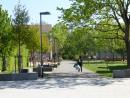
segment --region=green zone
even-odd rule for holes
[[[85,61],[84,63],[84,67],[92,71],[104,76],[111,77],[112,77],[112,74],[113,70],[124,69],[128,68],[127,67],[127,66],[126,62],[122,61],[107,61],[101,60],[98,60],[94,61]]]
[[[16,65],[16,68],[18,68],[18,62],[17,58],[18,60],[17,53],[18,49],[16,47],[13,52],[12,50],[12,52],[10,56],[8,56],[7,61],[7,70],[6,70],[2,72],[2,59],[0,56],[0,71],[1,73],[0,74],[5,73],[13,73],[15,71],[15,67]],[[29,66],[27,64],[28,60],[27,60],[29,55],[29,51],[24,44],[22,47],[21,45],[22,62],[23,68],[27,68]],[[17,71],[19,70],[16,69],[16,70]]]

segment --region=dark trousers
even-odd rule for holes
[[[81,70],[80,70],[82,73],[82,65],[80,65]]]

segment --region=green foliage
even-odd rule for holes
[[[112,21],[114,20],[111,20],[107,21],[109,20],[106,20],[99,22],[95,28],[94,27],[95,31],[95,34],[93,34],[95,39],[96,39],[96,41],[97,49],[101,51],[106,51],[104,50],[109,51],[113,51],[113,52],[118,49],[125,49],[124,46],[125,48],[123,37],[124,36],[123,31],[122,33],[120,29],[119,31],[119,28],[115,22]]]
[[[118,52],[118,54],[120,50],[121,53],[127,50],[125,46],[125,45],[129,42],[125,40],[129,39],[126,37],[129,36],[129,30],[128,32],[129,25],[127,21],[128,20],[130,19],[128,16],[129,16],[128,11],[129,13],[128,7],[129,9],[129,0],[72,0],[72,2],[71,6],[67,9],[62,8],[58,8],[58,10],[61,10],[63,14],[62,14],[61,18],[69,27],[73,32],[69,35],[68,43],[65,47],[65,51],[71,51],[72,54],[80,54],[85,53],[85,51],[89,52],[89,54],[92,50],[94,52],[105,51]],[[86,33],[83,33],[85,29],[89,29],[84,32]],[[71,53],[65,52],[69,55]],[[120,21],[122,18],[123,22]],[[123,23],[124,21],[124,25]]]
[[[64,46],[64,55],[68,54],[71,58],[74,58],[78,56],[79,55],[93,54],[95,50],[95,40],[93,40],[93,36],[92,33],[94,32],[87,30],[90,28],[76,28],[75,30],[69,33],[67,38],[66,43]],[[66,55],[65,57],[67,57]]]
[[[26,10],[25,6],[21,5],[19,1],[18,4],[15,6],[14,11],[14,18],[15,16],[14,20],[13,18],[14,24],[18,26],[19,25],[26,25],[29,21],[28,11]]]
[[[62,48],[63,50],[65,43],[66,45],[66,42],[68,34],[68,29],[66,25],[63,23],[61,22],[57,24],[53,27],[51,32],[49,36],[50,36],[50,39],[53,43],[54,45],[54,39],[56,42],[57,46],[59,50],[61,50],[62,53]]]
[[[13,27],[14,32],[13,30],[14,34],[14,39],[16,44],[24,44],[24,42],[28,37],[28,28],[27,24],[29,21],[28,11],[26,10],[25,6],[21,5],[19,1],[18,4],[15,6],[14,11]]]
[[[42,49],[44,53],[48,52],[49,50],[49,39],[46,33],[44,32],[43,31],[42,38],[42,43],[43,41],[42,46],[43,49]]]
[[[15,71],[15,61],[16,59],[16,66],[17,70],[16,68],[17,72],[18,72],[17,68],[18,70],[18,60],[17,55],[18,57],[18,53],[17,50],[18,52],[18,47],[15,47],[12,52],[12,56],[11,54],[8,58],[8,62],[7,71],[9,73],[11,73]],[[21,51],[22,59],[22,64],[23,68],[27,68],[28,66],[27,67],[28,59],[27,61],[29,52],[25,45],[24,45],[22,46],[21,47],[22,53]],[[15,57],[16,57],[17,58],[15,58]]]
[[[24,5],[23,7],[20,3],[20,2],[15,6],[14,11],[14,17],[13,21],[14,25],[14,37],[16,41],[17,39],[17,42],[15,43],[21,44],[22,43],[23,45],[24,41],[25,40],[26,40],[28,36],[28,28],[27,24],[29,21],[28,11],[26,9]]]
[[[68,30],[65,24],[63,23],[60,23],[56,24],[53,28],[51,32],[52,32],[52,37],[54,37],[56,39],[58,39],[56,40],[61,43],[59,43],[60,47],[63,47],[64,43],[65,43],[66,37],[68,33]]]
[[[25,38],[24,42],[29,50],[31,51],[35,50],[34,51],[40,50],[40,38],[39,27],[37,25],[33,25],[33,24],[29,26],[28,32],[27,35],[28,33],[26,40]]]
[[[11,40],[12,34],[11,29],[12,31],[11,18],[9,16],[7,11],[2,9],[2,6],[0,6],[0,55],[3,54],[8,55],[12,45],[11,44]]]
[[[86,27],[84,26],[89,26],[93,23],[95,23],[95,18],[98,18],[94,16],[96,15],[96,13],[100,12],[100,11],[103,7],[102,2],[101,4],[101,0],[72,0],[72,4],[71,4],[70,8],[66,9],[60,8],[57,9],[60,10],[64,13],[63,14],[62,19],[66,22],[71,26],[82,26]]]
[[[74,58],[78,56],[76,55],[87,55],[89,56],[94,55],[99,52],[107,52],[116,53],[114,52],[121,54],[121,56],[125,49],[123,37],[122,33],[123,34],[120,30],[116,29],[117,27],[117,25],[115,25],[115,27],[109,26],[110,25],[112,25],[111,21],[108,25],[102,25],[106,23],[104,22],[101,23],[99,23],[99,24],[95,29],[89,28],[77,28],[72,31],[73,32],[68,33],[67,39],[66,40],[66,44],[64,44],[63,53],[65,58]],[[121,53],[121,51],[119,52],[118,50],[123,50],[122,51]],[[101,31],[104,30],[105,30],[106,28],[106,31]],[[114,22],[113,24],[114,25]],[[108,29],[110,30],[107,30]]]
[[[0,56],[2,59],[2,71],[5,71],[8,64],[7,63],[7,55],[8,57],[11,53],[12,47],[13,49],[12,36],[12,31],[11,18],[9,16],[7,11],[2,9],[2,6],[0,6]]]
[[[21,63],[22,61],[21,56],[22,58],[21,53],[21,45],[23,45],[25,41],[28,37],[27,34],[28,36],[28,28],[27,24],[29,21],[28,11],[27,11],[25,7],[20,4],[20,2],[17,2],[19,3],[15,6],[14,11],[14,20],[13,18],[14,26],[14,38],[16,42],[16,43],[18,46],[19,47],[18,52],[19,50],[18,55],[19,55],[18,58],[18,69],[20,73],[22,67]]]

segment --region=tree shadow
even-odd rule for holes
[[[104,61],[97,61],[91,60],[93,61],[89,60],[87,61],[83,61],[83,64],[89,64],[87,63],[92,64],[104,64],[106,62]]]
[[[104,86],[109,85],[115,82],[122,82],[122,80],[118,79],[106,78],[100,77],[93,74],[92,73],[91,76],[93,75],[93,78],[88,76],[91,75],[87,73],[83,73],[80,75],[79,75],[71,76],[73,75],[67,76],[65,72],[64,74],[57,76],[58,75],[54,76],[48,75],[48,76],[37,80],[23,81],[0,81],[0,89],[12,88],[21,89],[44,89],[59,88],[66,88],[73,89],[77,86]]]
[[[101,67],[103,66],[101,66],[97,68],[106,69],[109,67],[105,66]]]
[[[115,70],[119,70],[122,69],[120,70],[127,69],[127,66],[121,65],[119,66],[108,66],[108,67],[111,71]]]
[[[106,66],[100,67],[102,66],[98,67],[100,70],[101,71],[97,70],[99,71],[95,71],[100,74],[112,74],[113,72],[113,70],[120,70],[127,69],[127,66],[122,65],[112,66],[108,65],[110,66]]]
[[[106,70],[109,72],[112,72],[114,70],[120,70],[127,69],[127,66],[122,65],[119,65],[115,66],[108,66],[100,67],[102,66],[98,67],[98,68]],[[101,74],[103,71],[100,71]]]
[[[96,71],[96,72],[101,74],[106,73],[111,73],[111,70],[103,70],[101,71]]]

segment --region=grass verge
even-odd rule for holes
[[[104,76],[111,77],[112,77],[112,74],[113,70],[126,69],[127,68],[126,63],[127,62],[119,61],[102,61],[104,60],[100,61],[99,60],[95,61],[89,61],[85,62],[84,67],[94,72]]]

